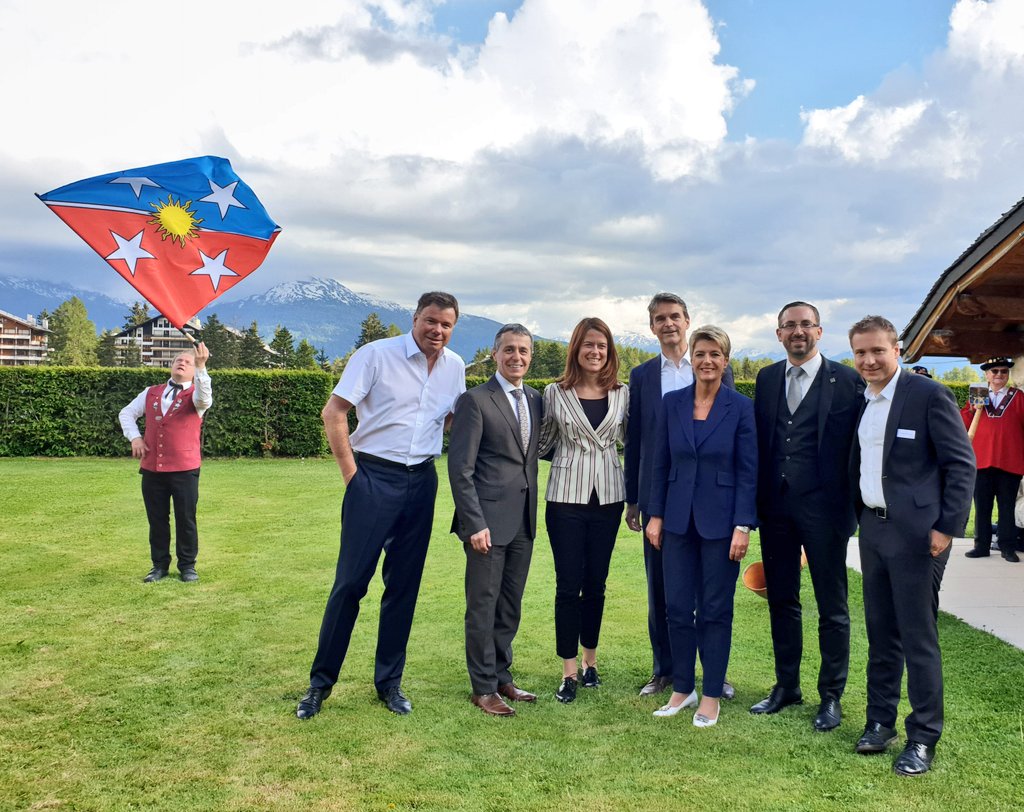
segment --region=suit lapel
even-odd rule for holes
[[[889,460],[897,429],[900,423],[901,415],[907,399],[908,379],[905,373],[901,372],[898,378],[884,433],[883,457],[883,471],[887,460]]]
[[[705,423],[705,430],[700,441],[697,445],[701,445],[716,429],[721,424],[725,417],[731,410],[732,404],[725,399],[729,397],[725,392],[725,388],[721,387],[712,405]],[[691,412],[691,420],[689,421],[692,429],[692,409]]]
[[[786,363],[782,361],[768,369],[767,374],[765,397],[767,401],[767,410],[768,441],[769,451],[773,450],[775,435],[775,427],[778,419],[781,397],[781,391],[785,376]]]
[[[694,397],[694,387],[688,387],[681,390],[683,394],[678,401],[679,423],[682,427],[683,434],[691,448],[696,448],[694,433],[693,419]]]
[[[822,363],[818,373],[821,378],[819,397],[818,422],[818,443],[819,449],[824,437],[825,427],[832,401],[834,392],[835,376],[833,372],[831,362],[822,356]]]
[[[601,440],[599,432],[608,418],[608,414],[596,430],[592,426],[584,411],[579,398],[574,389],[564,389],[559,385],[558,391],[568,411],[581,430],[590,435],[593,440],[599,444]],[[611,412],[611,400],[609,396],[609,416]]]
[[[541,409],[542,401],[540,396],[534,392],[526,389],[524,385],[524,391],[526,391],[530,412],[531,423],[529,445],[529,454],[536,454],[540,435],[540,428],[542,424],[542,418]]]

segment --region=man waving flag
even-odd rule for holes
[[[234,173],[227,159],[207,156],[122,171],[81,180],[38,196],[42,201],[176,327],[182,329],[186,322],[213,300],[254,271],[261,265],[280,230],[250,188]]]

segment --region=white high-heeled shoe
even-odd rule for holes
[[[675,715],[685,708],[696,706],[698,702],[697,692],[694,690],[690,695],[685,698],[681,704],[675,706],[667,704],[658,709],[653,712],[653,716],[658,717],[670,717]]]
[[[719,711],[714,718],[711,718],[702,713],[695,713],[693,720],[693,726],[699,728],[706,728],[714,726],[717,724],[720,714],[720,706]]]

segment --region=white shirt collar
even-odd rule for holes
[[[172,385],[176,387],[180,386],[183,391],[190,389],[193,385],[193,381],[187,381],[181,384],[174,381],[173,377],[168,379],[167,386],[169,389]]]
[[[661,368],[670,367],[675,370],[681,370],[685,367],[690,366],[690,361],[684,354],[678,366],[662,352],[660,355],[661,361]]]
[[[868,387],[865,388],[864,393],[865,399],[870,402],[883,397],[889,401],[893,400],[894,395],[898,379],[901,373],[901,369],[897,367],[895,374],[881,391],[876,395],[872,395]]]
[[[502,376],[501,373],[496,371],[494,374],[496,379],[504,392],[508,394],[515,390],[525,391],[524,386],[521,382],[520,386],[515,386]]]
[[[403,334],[406,356],[409,359],[418,353],[422,355],[426,358],[426,354],[423,351],[416,343],[411,332]],[[441,351],[437,358],[436,362],[444,363],[447,355],[447,347],[441,349]]]
[[[812,381],[816,376],[822,364],[822,357],[820,352],[816,352],[814,356],[803,363],[801,367],[807,375],[807,380]],[[785,372],[788,378],[789,370],[796,366],[790,362],[787,357]]]

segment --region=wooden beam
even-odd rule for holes
[[[969,358],[972,363],[979,363],[990,357],[1003,355],[1013,357],[1024,354],[1024,333],[1008,332],[988,332],[983,330],[965,331],[941,330],[938,335],[930,334],[923,348],[922,355],[951,356],[960,356]]]
[[[958,295],[956,301],[956,311],[963,315],[974,317],[982,317],[1004,321],[1011,321],[1024,323],[1024,297],[984,295],[977,295],[967,291]]]

